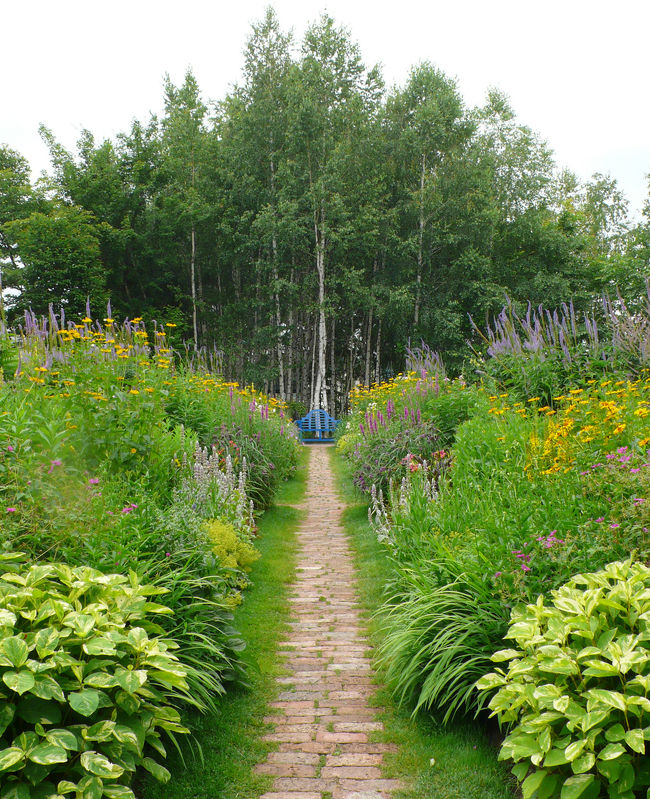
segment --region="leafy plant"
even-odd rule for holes
[[[510,663],[481,678],[476,685],[481,692],[495,692],[488,704],[500,722],[513,725],[502,746],[500,758],[515,761],[514,773],[521,782],[524,799],[549,799],[560,795],[562,799],[594,799],[603,795],[613,799],[640,799],[650,795],[650,761],[646,753],[646,743],[650,738],[650,567],[630,560],[611,563],[599,572],[577,575],[553,593],[550,604],[541,595],[536,603],[514,609],[507,637],[514,640],[518,648],[501,650],[493,655],[492,661]]]
[[[162,736],[188,732],[181,722],[178,707],[184,704],[202,706],[188,691],[187,670],[172,651],[178,646],[163,635],[154,617],[172,613],[168,608],[151,600],[165,590],[140,583],[135,575],[104,574],[87,567],[73,568],[61,563],[15,566],[22,556],[4,555],[2,561],[12,567],[0,577],[0,730],[0,768],[4,799],[22,799],[74,793],[78,796],[119,799],[135,796],[128,787],[136,768],[142,767],[164,782],[170,774],[152,755],[166,756]]]
[[[500,599],[478,575],[471,573],[459,573],[459,564],[451,559],[437,558],[433,560],[422,559],[401,565],[391,586],[381,616],[386,634],[379,649],[380,663],[385,667],[387,681],[400,701],[413,706],[415,712],[421,708],[440,711],[445,723],[455,715],[479,710],[487,699],[478,697],[474,689],[477,676],[483,673],[495,648],[501,640],[507,624],[507,617]]]

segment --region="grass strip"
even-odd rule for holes
[[[235,686],[219,701],[217,713],[193,718],[194,739],[201,746],[202,758],[186,744],[183,748],[183,756],[171,751],[165,764],[173,775],[165,786],[150,778],[135,791],[141,799],[254,799],[270,788],[272,777],[254,774],[253,769],[277,745],[261,741],[261,736],[271,729],[262,721],[278,691],[275,678],[284,671],[277,657],[277,644],[285,636],[289,617],[288,588],[295,578],[296,532],[303,513],[292,505],[302,502],[307,480],[307,453],[303,451],[298,472],[280,488],[273,506],[259,519],[259,537],[254,541],[262,556],[252,567],[250,575],[252,583],[235,615],[234,625],[247,643],[245,658],[251,665],[249,673],[250,688]]]
[[[403,799],[512,799],[516,794],[514,781],[502,764],[497,761],[497,741],[491,739],[487,731],[475,722],[453,722],[444,727],[430,714],[422,713],[412,718],[410,709],[396,706],[387,687],[380,687],[372,702],[383,709],[378,717],[384,724],[384,730],[376,739],[398,745],[399,751],[384,755],[386,777],[401,779],[407,787],[394,795]],[[338,491],[347,506],[341,519],[354,551],[360,596],[371,642],[376,646],[382,639],[381,619],[374,613],[382,604],[384,586],[391,574],[391,565],[386,549],[379,543],[368,521],[368,503],[353,485],[347,463],[331,449],[331,465],[337,479]]]

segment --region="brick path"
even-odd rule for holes
[[[325,445],[315,445],[310,448],[310,468],[306,507],[307,516],[299,531],[298,577],[290,599],[292,614],[290,638],[281,644],[280,655],[285,657],[289,675],[278,679],[280,691],[278,698],[271,706],[280,712],[265,719],[275,725],[275,731],[265,736],[265,740],[277,742],[278,747],[256,771],[275,776],[273,787],[262,799],[356,799],[384,799],[400,786],[399,781],[381,778],[382,754],[392,746],[368,741],[373,731],[382,729],[381,723],[373,719],[377,710],[368,706],[367,701],[374,691],[367,643],[360,629],[354,570],[349,546],[340,526],[342,504],[336,493]]]

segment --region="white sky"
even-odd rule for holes
[[[647,97],[650,74],[650,0],[440,0],[275,0],[273,4],[284,30],[292,27],[298,41],[307,24],[326,11],[349,30],[360,45],[366,64],[382,63],[387,85],[405,82],[410,66],[425,59],[455,78],[468,106],[482,103],[488,87],[495,86],[508,94],[519,121],[530,126],[549,141],[559,165],[568,167],[585,180],[597,171],[613,175],[629,199],[632,211],[638,212],[649,192],[646,176],[650,171],[650,104]],[[36,132],[42,121],[66,147],[73,149],[82,128],[88,128],[99,140],[129,129],[132,119],[144,119],[161,108],[163,74],[168,72],[175,83],[181,83],[188,66],[194,70],[205,100],[219,100],[240,77],[242,52],[252,22],[262,18],[267,0],[110,0],[0,0],[0,140],[28,157],[35,174],[48,167],[48,153]]]

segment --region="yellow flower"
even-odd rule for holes
[[[131,389],[129,392],[130,394],[137,395],[140,393],[139,390],[135,389]]]
[[[178,326],[174,323],[166,323],[166,327],[174,328]]]
[[[625,429],[627,424],[623,423],[619,423],[615,429],[613,430],[613,434],[618,434],[622,433]]]

